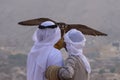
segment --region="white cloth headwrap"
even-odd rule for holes
[[[33,41],[37,44],[41,43],[40,44],[40,45],[44,44],[45,45],[54,45],[56,42],[57,44],[57,42],[61,37],[60,28],[58,27],[53,29],[48,28],[44,29],[37,29],[34,34],[33,37]],[[47,21],[45,22],[40,25],[45,26],[55,25],[56,24],[50,21]]]
[[[86,39],[83,34],[79,31],[75,29],[71,29],[71,30],[67,32],[64,36],[64,42],[65,40],[67,50],[69,55],[75,55],[80,57],[80,60],[81,58],[88,73],[92,72],[91,71],[91,68],[89,63],[87,59],[83,53],[83,48],[85,45]]]
[[[51,54],[55,54],[59,52],[60,51],[57,51],[54,47],[54,45],[58,42],[61,37],[61,35],[60,28],[58,27],[53,29],[49,28],[43,29],[38,29],[34,32],[33,37],[34,44],[28,56],[28,60],[27,65],[28,63],[27,71],[28,69],[27,74],[27,80],[44,80],[42,72],[43,74],[46,68],[48,57],[50,55],[51,51],[55,51]],[[45,26],[55,25],[54,23],[50,21],[45,21],[47,22],[44,22],[40,25]],[[60,57],[55,61],[60,60],[61,60],[61,57]],[[62,63],[57,64],[60,66]],[[41,72],[38,70],[40,67]],[[59,53],[58,55],[60,55]],[[53,62],[55,62],[54,60]]]
[[[47,46],[45,47],[52,46],[53,46],[60,40],[61,36],[60,28],[59,27],[52,29],[48,28],[44,29],[38,29],[34,32],[33,37],[33,41],[35,42],[33,48],[32,46],[31,52],[35,51],[36,50],[40,49],[40,47]],[[56,24],[50,21],[46,21],[44,22],[40,25],[45,26],[55,25]],[[46,50],[50,49],[48,48],[44,49]]]

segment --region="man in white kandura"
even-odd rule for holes
[[[58,66],[62,66],[63,65],[63,61],[61,52],[58,49],[54,48],[54,45],[59,41],[61,37],[61,33],[59,28],[54,22],[48,21],[44,21],[46,22],[42,22],[39,26],[37,30],[35,32],[33,36],[34,44],[29,54],[28,53],[27,64],[27,80],[46,80],[45,76],[45,72],[48,67],[49,66],[54,65]]]
[[[89,76],[91,72],[91,68],[89,63],[87,59],[83,53],[83,48],[85,45],[86,39],[82,33],[82,32],[79,31],[75,29],[73,29],[69,31],[64,35],[64,41],[66,45],[66,49],[69,56],[68,57],[65,62],[65,65],[63,67],[52,65],[54,66],[49,66],[47,70],[46,71],[46,78],[49,80],[89,80]]]

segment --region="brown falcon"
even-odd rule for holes
[[[99,31],[89,27],[85,25],[79,24],[68,24],[61,22],[57,22],[51,19],[47,18],[38,18],[36,19],[32,19],[19,22],[18,24],[26,26],[37,26],[41,23],[45,21],[52,21],[57,25],[60,27],[61,31],[62,37],[58,42],[59,43],[56,43],[55,47],[59,49],[63,48],[65,45],[64,44],[63,37],[64,33],[65,33],[71,29],[76,28],[74,29],[80,30],[83,34],[87,35],[98,36],[106,36],[108,35]]]

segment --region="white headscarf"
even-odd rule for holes
[[[47,68],[47,64],[46,64],[48,61],[47,62],[48,58],[49,54],[50,56],[51,51],[53,51],[52,54],[55,55],[56,55],[56,53],[61,53],[55,49],[54,46],[59,40],[61,37],[61,35],[60,28],[58,27],[54,28],[50,29],[52,28],[38,29],[37,29],[34,34],[33,37],[34,44],[28,56],[27,69],[27,80],[44,80],[45,77],[42,77],[45,75],[43,74],[46,68]],[[40,25],[45,26],[49,26],[54,25],[56,24],[50,21],[45,21],[47,22],[44,22]],[[61,57],[56,57],[59,58],[55,61],[61,60]],[[60,65],[63,63],[58,63],[58,65]],[[51,64],[53,63],[48,63],[48,65]],[[57,54],[59,55],[60,55],[62,54]],[[53,62],[55,62],[54,60]]]
[[[56,28],[52,29],[54,28],[50,29],[52,28],[41,29],[37,29],[34,33],[33,38],[33,40],[35,43],[33,47],[32,51],[37,48],[38,45],[39,47],[45,45],[50,45],[54,46],[56,42],[57,43],[61,37],[60,28],[58,27]],[[50,21],[46,21],[41,24],[43,26],[49,26],[54,25],[56,24]]]
[[[80,60],[81,58],[88,73],[92,72],[91,71],[91,68],[89,63],[87,59],[83,53],[83,48],[85,45],[86,39],[83,34],[79,31],[75,29],[71,29],[71,30],[67,32],[64,36],[64,42],[65,40],[67,50],[69,55],[75,55],[80,57]]]

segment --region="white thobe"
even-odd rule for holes
[[[60,51],[50,46],[46,46],[42,47],[39,51],[39,49],[33,52],[30,52],[28,56],[27,65],[27,80],[46,80],[45,75],[45,71],[48,66],[53,65],[62,66],[63,62],[62,61],[62,56]],[[49,48],[49,49],[45,51],[44,49],[46,49],[46,47]]]

